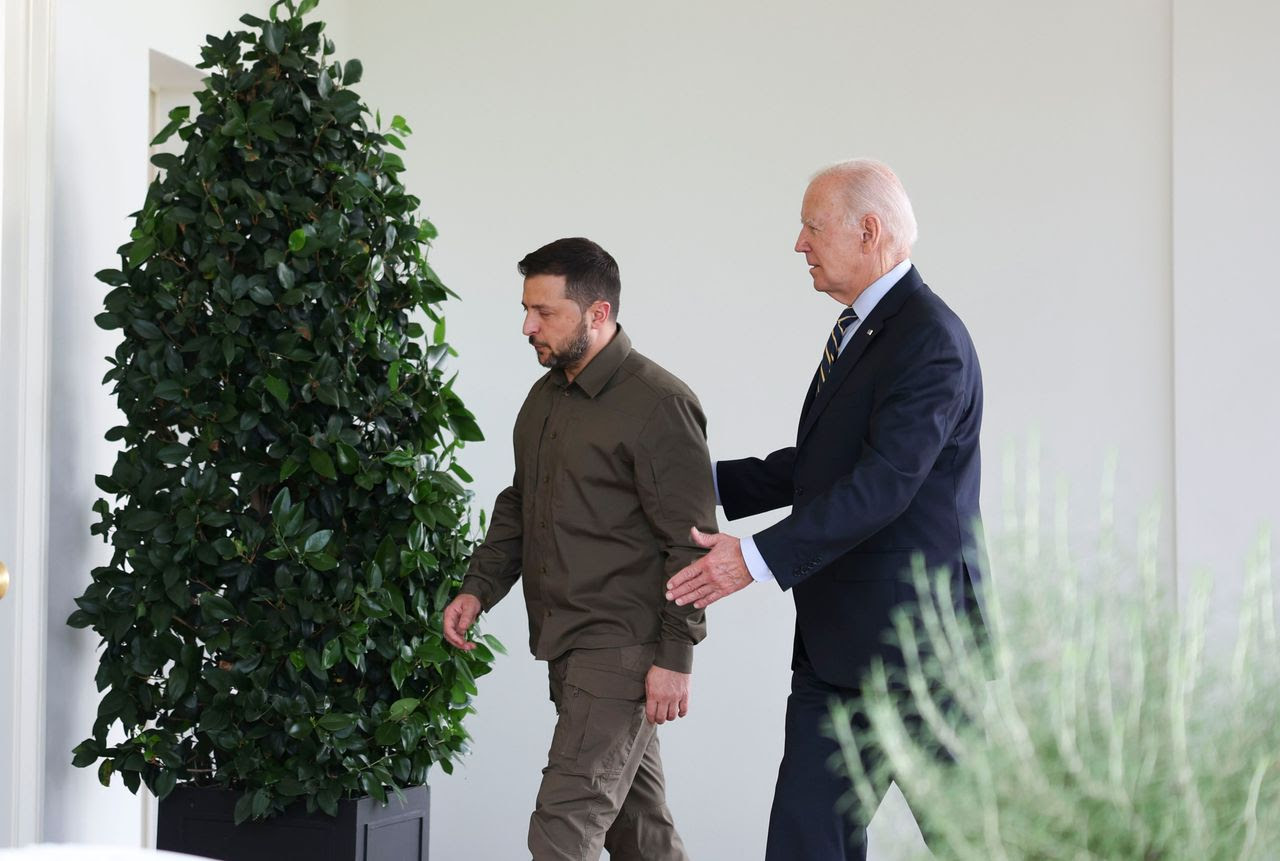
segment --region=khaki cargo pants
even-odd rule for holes
[[[655,726],[645,721],[645,675],[652,664],[656,646],[649,644],[616,648],[575,650],[549,663],[551,697],[556,706],[558,718],[529,830],[528,846],[535,861],[598,861],[603,847],[609,850],[611,861],[688,861],[665,801],[664,781]]]

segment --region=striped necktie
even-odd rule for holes
[[[852,307],[847,307],[842,310],[824,347],[823,353],[818,372],[819,378],[815,396],[826,380],[839,354],[840,346],[843,340],[846,329],[858,320],[858,316]]]

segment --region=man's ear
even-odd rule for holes
[[[590,317],[591,325],[596,328],[602,327],[608,323],[612,310],[611,303],[604,300],[597,300],[592,304],[588,310]]]
[[[869,214],[864,216],[860,224],[861,232],[860,238],[864,248],[868,250],[878,246],[883,232],[881,223],[878,217],[874,214]]]

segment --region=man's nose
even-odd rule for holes
[[[537,333],[537,327],[535,323],[535,317],[531,312],[527,312],[524,319],[522,328],[522,332],[527,338]]]
[[[798,235],[796,242],[794,246],[794,250],[799,253],[806,253],[811,249],[803,231],[801,231]]]

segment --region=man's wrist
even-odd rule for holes
[[[482,611],[487,611],[490,607],[488,599],[488,591],[486,585],[477,577],[468,576],[464,578],[463,582],[459,590],[459,595],[470,595],[474,597],[479,601]]]
[[[660,640],[657,646],[653,665],[660,668],[684,674],[691,674],[693,661],[693,645],[670,640]]]
[[[748,536],[740,540],[739,550],[748,571],[755,582],[769,582],[775,579],[768,565],[757,547],[753,536]]]

